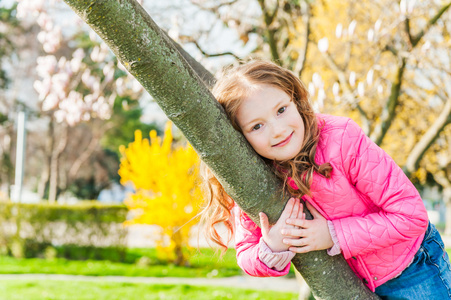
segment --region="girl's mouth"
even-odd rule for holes
[[[277,144],[276,144],[271,147],[280,147],[284,146],[289,143],[291,139],[294,132],[292,132],[287,138]]]

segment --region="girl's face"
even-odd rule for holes
[[[281,90],[277,88],[267,85],[260,85],[245,99],[244,99],[237,112],[237,122],[241,129],[245,137],[257,153],[266,158],[279,161],[292,159],[302,150],[305,129],[303,120],[290,96]]]

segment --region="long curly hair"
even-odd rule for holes
[[[212,90],[213,95],[223,107],[233,126],[237,131],[242,132],[237,122],[237,112],[243,100],[262,85],[268,85],[279,89],[291,96],[302,118],[305,128],[303,146],[300,152],[292,159],[285,161],[275,161],[264,158],[265,162],[284,183],[284,187],[292,196],[300,198],[304,195],[310,195],[311,180],[314,172],[329,178],[333,167],[328,163],[318,165],[315,161],[316,150],[320,132],[322,125],[318,126],[317,118],[309,102],[308,93],[303,83],[294,73],[271,62],[259,60],[253,60],[236,67],[230,67],[225,69]],[[207,204],[203,212],[202,219],[205,225],[206,236],[225,250],[233,235],[234,228],[231,213],[234,203],[212,172],[203,163],[201,171],[207,196]],[[228,240],[224,242],[214,226],[220,223],[225,224],[228,232]],[[296,186],[286,183],[291,179]]]

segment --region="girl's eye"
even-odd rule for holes
[[[259,129],[263,126],[260,124],[256,124],[256,125],[252,127],[252,131],[254,131]]]
[[[287,107],[286,106],[282,106],[284,107],[279,108],[277,112],[279,114],[281,114],[285,112]]]

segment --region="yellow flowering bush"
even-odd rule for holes
[[[202,201],[202,195],[199,185],[198,169],[199,159],[193,148],[189,145],[172,147],[173,138],[171,129],[172,125],[169,121],[166,126],[163,142],[154,130],[150,132],[150,144],[148,139],[143,139],[141,131],[135,131],[135,141],[129,144],[128,148],[120,146],[121,160],[119,172],[122,184],[132,182],[135,188],[135,193],[129,195],[125,202],[126,206],[135,213],[132,219],[127,221],[126,224],[153,224],[161,226],[162,230],[159,238],[157,248],[161,254],[178,265],[184,264],[186,260],[183,249],[188,246],[189,233],[191,228],[196,222],[188,222],[198,214]]]

